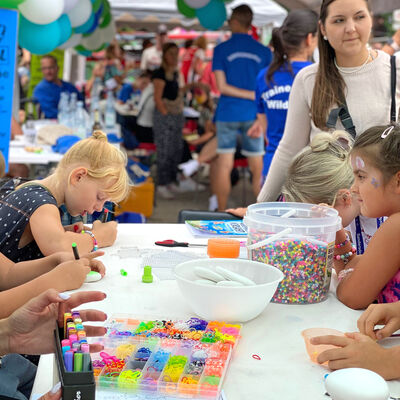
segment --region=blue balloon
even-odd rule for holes
[[[62,14],[58,20],[57,20],[59,24],[60,30],[60,41],[58,45],[59,46],[66,42],[71,36],[72,32],[72,29],[70,20],[67,14]]]
[[[83,24],[79,26],[74,28],[74,32],[77,33],[86,33],[92,26],[94,22],[95,18],[94,14],[92,13],[87,21]]]
[[[98,17],[97,12],[94,16],[94,20],[93,24],[89,30],[85,32],[85,34],[89,34],[95,31],[98,26],[100,17],[100,14]]]
[[[19,45],[34,54],[40,55],[49,53],[59,45],[61,36],[59,20],[57,20],[49,24],[40,25],[32,23],[20,14],[19,27]]]
[[[209,30],[217,30],[222,27],[227,17],[225,5],[222,0],[211,0],[206,6],[198,9],[196,9],[196,15],[199,20],[200,24],[205,28]]]
[[[102,3],[99,8],[95,13],[95,16],[99,19],[101,16],[103,12],[104,7],[103,3]]]

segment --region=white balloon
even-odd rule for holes
[[[207,5],[210,1],[211,0],[183,0],[187,5],[195,9],[198,9],[203,7]]]
[[[107,42],[110,43],[115,38],[116,32],[115,24],[113,18],[108,25],[104,28],[102,28],[100,29],[103,41],[103,42]]]
[[[57,47],[60,49],[65,49],[74,47],[81,43],[82,38],[82,34],[78,34],[73,34],[66,42],[59,46]]]
[[[71,9],[75,7],[78,1],[79,0],[64,0],[64,8],[63,13],[68,13]]]
[[[63,12],[64,6],[64,0],[26,0],[18,6],[19,10],[24,17],[31,22],[40,25],[49,24],[53,22],[59,18]]]
[[[79,0],[74,8],[71,9],[67,14],[70,20],[72,28],[73,27],[74,28],[78,26],[83,25],[89,18],[92,12],[92,4],[90,0]]]
[[[101,30],[102,29],[96,29],[92,34],[83,38],[81,43],[86,49],[91,50],[95,50],[99,48],[103,43],[104,42],[102,37]]]

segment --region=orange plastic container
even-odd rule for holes
[[[154,198],[154,185],[153,181],[150,176],[145,182],[137,185],[133,186],[127,198],[116,207],[116,216],[124,212],[134,212],[141,213],[147,217],[151,216],[153,212]]]
[[[235,258],[239,257],[240,249],[240,241],[235,239],[223,238],[212,238],[208,240],[207,254],[211,258]]]

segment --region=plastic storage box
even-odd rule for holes
[[[276,292],[271,301],[278,303],[316,303],[326,299],[330,284],[333,261],[333,252],[336,233],[341,227],[341,219],[335,209],[311,204],[295,203],[272,202],[253,204],[248,207],[244,222],[248,229],[248,239],[247,243],[249,259],[266,263],[274,266],[284,272],[284,278],[279,284]]]

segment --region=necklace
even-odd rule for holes
[[[338,70],[340,72],[344,74],[352,74],[360,71],[365,67],[371,57],[371,60],[375,59],[374,58],[370,50],[368,50],[368,54],[366,59],[362,65],[355,67],[347,67],[345,68],[338,66],[336,59],[336,56],[334,59],[334,64]]]

